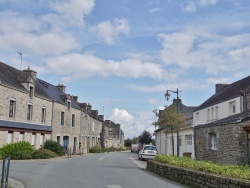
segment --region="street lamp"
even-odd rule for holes
[[[177,95],[177,103],[176,101],[177,109],[177,113],[178,115],[178,110],[179,104],[178,103],[179,97],[178,96],[179,94],[178,87],[176,91],[168,90],[166,91],[165,96],[166,100],[168,101],[170,98],[170,93],[168,92],[176,93]],[[177,126],[177,157],[179,157],[179,129]]]

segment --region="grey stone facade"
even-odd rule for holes
[[[243,165],[248,164],[248,159],[247,136],[247,132],[242,128],[250,123],[248,122],[238,122],[232,121],[234,122],[228,122],[222,123],[224,122],[214,124],[198,126],[194,128],[195,149],[196,159],[199,160],[215,162],[215,163],[228,164]],[[216,139],[216,149],[211,148],[211,134],[215,132],[217,136]]]

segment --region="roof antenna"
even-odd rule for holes
[[[21,58],[21,62],[20,71],[22,68],[22,53],[17,51],[18,55],[19,54]]]
[[[180,91],[180,97],[181,99],[181,95],[182,91]]]

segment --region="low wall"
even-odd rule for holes
[[[189,186],[191,187],[204,188],[249,188],[250,186],[250,180],[247,180],[235,179],[209,173],[196,171],[180,167],[173,166],[165,164],[164,164],[150,160],[148,160],[147,163],[147,170],[148,170],[166,178],[169,179],[176,181]]]

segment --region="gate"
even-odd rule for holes
[[[5,158],[3,160],[2,171],[1,184],[1,188],[7,188],[8,186],[9,169],[10,167],[10,157]]]

